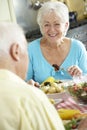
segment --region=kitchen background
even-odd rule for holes
[[[41,37],[41,34],[38,26],[36,20],[37,13],[39,8],[41,7],[44,2],[48,1],[50,0],[0,0],[0,21],[16,22],[24,29],[25,35],[28,41],[31,41],[37,38]],[[82,41],[86,47],[87,49],[87,0],[57,0],[63,2],[68,6],[69,10],[70,22],[70,27],[67,36],[76,38]],[[56,0],[51,0],[54,1]]]

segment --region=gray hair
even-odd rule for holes
[[[64,3],[56,1],[47,1],[49,2],[45,2],[39,10],[37,16],[37,22],[40,27],[41,33],[42,31],[42,26],[43,16],[47,14],[48,12],[49,14],[49,11],[53,10],[60,18],[62,22],[66,23],[67,21],[69,24],[69,12],[68,8]]]
[[[5,22],[1,22],[0,25],[0,50],[5,51],[5,53],[8,53],[8,51],[10,48],[11,44],[15,43],[19,44],[22,49],[26,48],[25,47],[25,44],[23,44],[25,39],[23,30],[22,29],[18,24],[14,23]]]

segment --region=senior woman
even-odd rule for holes
[[[54,77],[56,79],[72,79],[74,75],[75,76],[80,76],[87,73],[87,53],[85,48],[83,44],[78,40],[71,38],[67,38],[66,35],[67,31],[69,27],[69,12],[67,6],[61,2],[55,1],[57,2],[48,1],[50,2],[45,2],[43,5],[39,10],[37,17],[37,21],[39,25],[41,33],[42,33],[42,37],[31,42],[28,46],[29,57],[30,59],[29,70],[27,76],[27,80],[33,79],[34,80],[37,82],[41,83],[50,76]]]

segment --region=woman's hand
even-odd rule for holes
[[[37,82],[35,82],[35,81],[31,79],[32,80],[27,81],[27,83],[34,86],[39,88],[40,86],[41,85]]]
[[[80,77],[82,74],[82,70],[77,66],[74,65],[68,68],[68,72],[71,76],[75,77],[74,76]]]

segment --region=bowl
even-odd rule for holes
[[[72,95],[75,100],[81,103],[86,104],[87,104],[87,82],[83,82],[85,83],[80,83],[76,84],[76,83],[72,85],[68,86],[68,90],[71,95]]]

